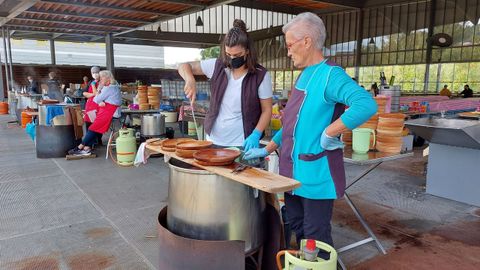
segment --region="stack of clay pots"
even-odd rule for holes
[[[402,138],[402,134],[404,127],[404,122],[406,115],[399,113],[387,113],[383,114],[379,114],[378,120],[377,131],[377,138],[376,149],[381,152],[394,153],[400,153],[403,142]]]
[[[149,86],[147,89],[148,99],[148,103],[152,109],[158,110],[160,107],[161,89],[162,88],[158,87]]]
[[[141,110],[148,110],[150,109],[150,105],[148,101],[148,95],[147,86],[142,85],[137,87],[137,97],[140,111]]]

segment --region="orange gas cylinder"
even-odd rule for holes
[[[21,122],[22,128],[25,128],[26,126],[26,124],[30,123],[32,120],[32,116],[31,116],[27,114],[29,112],[26,110],[24,111],[22,111],[21,116]]]
[[[8,103],[6,102],[0,102],[0,114],[8,114]]]

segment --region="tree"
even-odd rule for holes
[[[220,55],[220,48],[219,46],[216,46],[212,47],[201,50],[200,55],[201,53],[201,59],[203,60],[213,58],[218,58]]]

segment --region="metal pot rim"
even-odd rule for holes
[[[172,161],[173,160],[180,162],[183,162],[178,160],[172,159],[168,162],[168,165],[169,167],[181,172],[193,174],[202,175],[214,175],[214,173],[212,173],[203,169],[189,169],[180,167],[171,163]]]

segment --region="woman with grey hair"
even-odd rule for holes
[[[368,120],[377,110],[377,106],[371,95],[350,78],[342,68],[325,59],[322,51],[326,36],[325,23],[314,13],[301,13],[283,27],[288,54],[296,67],[303,69],[297,81],[284,111],[282,120],[283,128],[277,132],[272,141],[264,148],[252,149],[245,154],[246,159],[264,157],[281,146],[280,167],[280,174],[298,180],[302,185],[293,191],[285,193],[286,217],[296,235],[297,241],[307,238],[315,239],[333,246],[330,224],[334,200],[343,197],[345,189],[345,173],[343,165],[343,144],[339,138],[341,133],[355,128]],[[344,113],[344,105],[348,105],[349,109]],[[319,255],[328,258],[328,253]]]
[[[122,100],[121,95],[120,88],[111,72],[107,70],[99,71],[100,78],[100,82],[99,84],[103,86],[94,98],[93,100],[98,106],[96,117],[90,126],[80,145],[69,151],[69,154],[86,156],[91,154],[91,148],[97,137],[107,131],[109,127],[114,114],[121,104]]]

